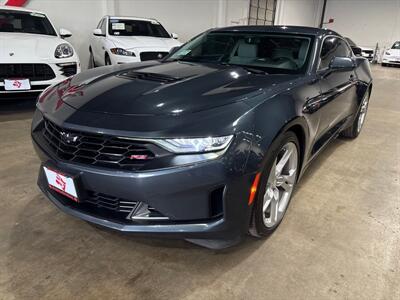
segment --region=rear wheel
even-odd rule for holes
[[[352,139],[356,138],[359,134],[360,133],[365,121],[367,113],[369,101],[369,92],[366,92],[362,101],[361,104],[359,111],[351,126],[341,132],[341,136],[348,138],[352,138]]]
[[[250,234],[257,237],[265,236],[273,232],[279,225],[285,214],[291,198],[297,179],[299,168],[299,144],[296,135],[292,132],[287,132],[276,139],[270,148],[265,165],[259,184],[252,215],[252,222],[249,229]]]

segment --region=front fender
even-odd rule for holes
[[[309,144],[309,131],[307,123],[304,117],[299,114],[294,103],[296,101],[289,95],[281,96],[270,99],[260,106],[258,108],[254,113],[254,132],[248,160],[246,167],[246,172],[256,172],[262,169],[268,153],[268,149],[277,136],[289,130],[293,130],[296,134],[298,136],[301,147],[300,151],[301,161],[305,159],[304,155]]]

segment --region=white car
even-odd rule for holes
[[[47,87],[62,81],[80,71],[80,64],[79,59],[71,44],[63,39],[72,35],[67,29],[60,29],[59,34],[55,29],[51,22],[44,13],[20,8],[2,6],[0,9],[0,100],[6,98],[15,98],[19,96],[32,96],[42,91]]]
[[[361,53],[357,54],[367,59],[371,62],[373,61],[374,57],[374,49],[362,46],[360,46],[356,45],[354,41],[347,37],[345,39],[347,40],[353,51],[353,52],[358,48],[360,52]]]
[[[384,52],[382,59],[382,66],[391,65],[400,65],[400,41],[398,41],[394,43],[392,47]]]
[[[124,17],[104,16],[101,20],[91,36],[89,49],[92,66],[111,65],[160,59],[167,55],[171,49],[182,44],[177,40],[178,36],[172,32],[171,36],[158,21],[154,19],[141,18],[135,17]]]

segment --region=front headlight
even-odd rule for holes
[[[214,137],[198,138],[182,138],[158,140],[157,141],[158,144],[163,147],[167,150],[171,152],[180,154],[187,153],[199,153],[214,152],[219,151],[225,149],[229,145],[233,138],[233,134],[229,136]]]
[[[385,56],[386,55],[390,56],[392,54],[389,52],[385,52]]]
[[[132,57],[136,56],[134,52],[128,51],[124,49],[120,48],[112,48],[110,49],[111,53],[112,53],[116,55],[129,56],[134,56]]]
[[[58,45],[55,51],[55,57],[58,58],[67,58],[73,56],[74,52],[72,47],[68,44],[67,43],[63,43],[63,44]]]

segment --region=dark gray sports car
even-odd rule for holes
[[[368,60],[354,56],[346,40],[334,31],[303,27],[242,26],[214,29],[200,34],[160,61],[153,61],[93,69],[75,76],[47,89],[40,95],[32,124],[33,143],[42,161],[38,181],[40,189],[57,207],[67,213],[93,223],[121,231],[139,234],[183,238],[208,247],[221,248],[237,242],[247,232],[259,238],[270,233],[280,224],[287,209],[294,188],[306,168],[327,143],[339,135],[350,138],[357,137],[365,120],[372,87],[372,79]]]

